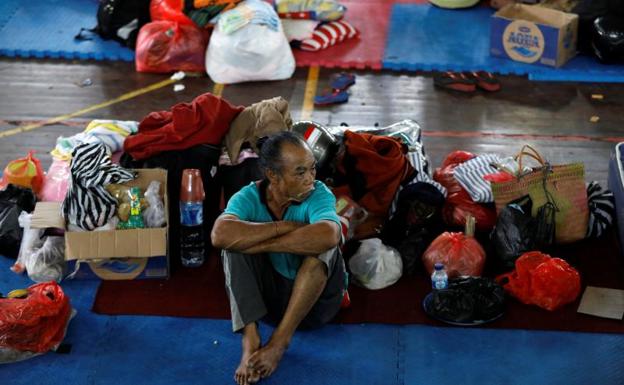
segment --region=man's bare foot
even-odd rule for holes
[[[248,366],[260,374],[263,379],[271,375],[276,369],[284,353],[289,344],[271,340],[268,344],[261,348],[251,355],[248,361]]]
[[[257,329],[257,325],[254,323],[245,326],[243,330],[242,343],[242,355],[240,363],[237,369],[236,369],[234,378],[238,385],[246,385],[255,383],[260,379],[260,375],[257,371],[250,367],[248,365],[249,358],[260,348],[261,343],[261,339]]]

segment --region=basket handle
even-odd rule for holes
[[[547,166],[547,163],[537,150],[535,150],[531,145],[525,144],[515,158],[518,162],[519,171],[523,170],[522,160],[526,156],[534,159],[543,167]]]

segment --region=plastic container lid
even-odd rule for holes
[[[444,264],[438,262],[437,264],[436,262],[434,266],[435,270],[440,270],[444,269]]]

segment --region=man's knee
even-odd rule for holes
[[[299,270],[300,272],[302,271],[309,275],[313,276],[326,282],[329,274],[328,267],[324,261],[320,259],[316,256],[306,256],[302,262],[302,264]]]

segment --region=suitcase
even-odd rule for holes
[[[615,198],[616,219],[618,236],[620,240],[620,244],[624,246],[624,142],[620,142],[615,147],[610,156],[608,175],[608,186]]]

